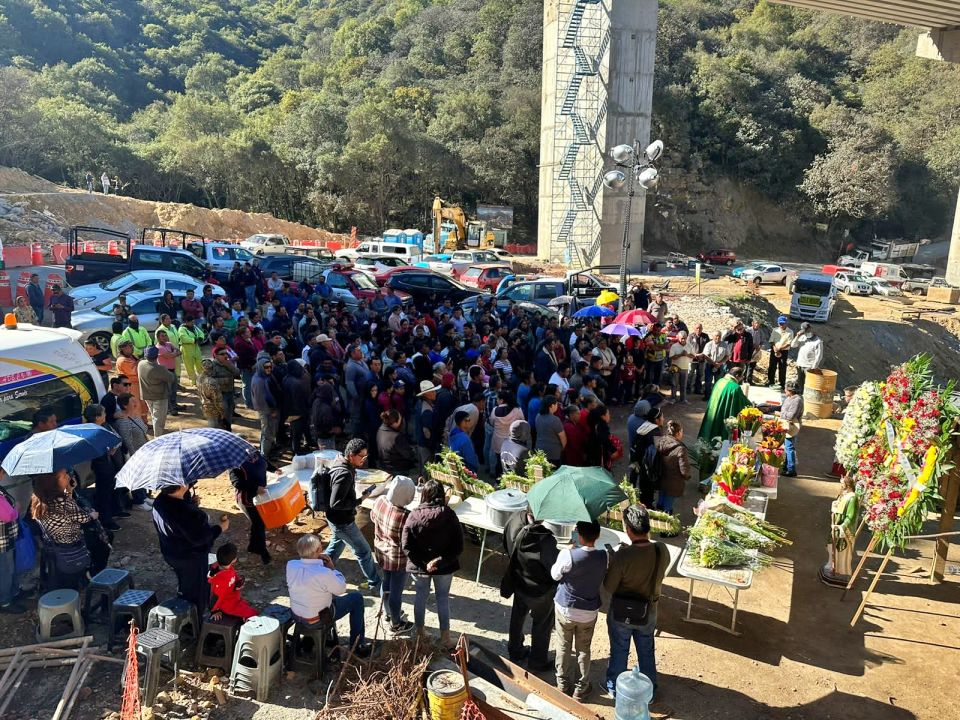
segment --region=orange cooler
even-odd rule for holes
[[[286,525],[294,519],[306,506],[304,494],[295,477],[281,477],[277,482],[266,485],[264,494],[256,496],[254,504],[266,527],[271,529]]]

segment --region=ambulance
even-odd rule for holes
[[[30,436],[32,416],[38,409],[48,406],[53,409],[60,425],[82,423],[82,411],[88,404],[99,402],[105,393],[101,376],[80,341],[81,332],[70,329],[45,327],[14,323],[12,313],[0,328],[0,462],[17,443]],[[9,477],[3,472],[0,482],[17,500],[18,505],[30,496],[30,477]]]

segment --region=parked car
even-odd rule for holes
[[[304,281],[313,284],[332,265],[314,258],[290,254],[269,254],[259,256],[260,266],[265,278],[269,278],[273,272],[277,272],[279,277],[285,281],[298,282]]]
[[[489,251],[497,255],[500,260],[507,263],[512,267],[513,263],[517,256],[510,252],[504,249],[500,248],[490,248]]]
[[[378,296],[386,296],[386,291],[375,283],[368,274],[352,267],[336,264],[322,273],[326,282],[332,290],[331,299],[335,301],[341,301],[351,308],[356,307],[360,300],[370,303]],[[403,292],[397,292],[397,295],[406,306],[410,303],[410,295]]]
[[[837,292],[842,292],[846,294],[869,295],[872,293],[872,286],[866,282],[867,278],[857,273],[842,271],[834,274],[834,282]]]
[[[758,286],[764,283],[781,284],[786,286],[791,271],[780,265],[764,264],[749,269],[745,269],[740,275],[740,279]]]
[[[386,285],[387,281],[395,274],[397,274],[414,271],[421,271],[426,269],[417,265],[402,265],[398,267],[386,267],[374,274],[374,279],[377,284],[381,286]]]
[[[768,264],[767,261],[752,261],[743,265],[735,267],[731,270],[731,277],[740,278],[745,271],[753,270]]]
[[[250,251],[236,244],[213,242],[194,242],[187,244],[185,249],[190,252],[205,264],[211,266],[218,281],[222,283],[227,280],[235,262],[245,263],[254,261],[255,257]]]
[[[289,237],[283,234],[267,233],[257,233],[240,242],[240,246],[255,254],[262,254],[266,252],[285,252],[286,248],[291,244]]]
[[[83,334],[81,340],[93,339],[101,350],[109,350],[109,343],[113,318],[114,299],[105,303],[74,312],[72,316],[72,326]],[[159,290],[149,290],[151,291],[131,293],[127,295],[127,301],[131,308],[133,314],[137,315],[141,326],[152,334],[159,324],[159,315],[157,305],[164,293]],[[222,288],[214,286],[214,294],[221,295],[225,294]],[[178,302],[184,298],[185,294],[174,294],[174,299]]]
[[[205,283],[188,275],[165,271],[139,270],[121,274],[113,279],[70,289],[68,294],[73,298],[76,310],[95,306],[108,302],[115,302],[120,294],[140,293],[157,290],[162,294],[167,290],[172,291],[175,297],[185,297],[186,290],[194,290],[197,298],[201,297]],[[215,294],[224,294],[223,288],[212,285]]]
[[[379,272],[398,267],[407,266],[406,261],[402,258],[394,256],[365,256],[356,258],[352,263],[352,267],[373,277]]]
[[[427,255],[418,261],[412,264],[417,267],[428,269],[447,274],[452,273],[451,255],[446,253]]]
[[[572,296],[578,307],[584,307],[595,303],[595,298],[604,290],[615,290],[615,286],[602,280],[587,270],[568,273],[565,278],[551,277],[539,278],[511,283],[509,275],[495,293],[495,298],[498,310],[505,310],[512,303],[529,302],[546,307],[552,299],[563,296]],[[466,313],[472,312],[476,306],[476,299],[460,302]]]
[[[477,288],[483,291],[491,293],[495,292],[503,278],[512,273],[512,269],[510,265],[502,263],[493,263],[491,264],[481,264],[470,266],[460,276],[460,280],[464,285]]]
[[[188,275],[200,279],[206,275],[205,265],[188,251],[170,247],[159,247],[135,244],[129,236],[107,229],[81,226],[70,229],[69,254],[65,262],[66,281],[70,286],[77,287],[111,279],[126,272],[137,270],[164,270]]]
[[[903,292],[897,287],[888,282],[887,280],[881,277],[869,277],[867,278],[862,278],[866,283],[870,285],[873,294],[889,297],[895,297],[902,296]]]
[[[470,267],[477,264],[497,263],[501,262],[498,256],[491,250],[459,250],[452,253],[450,258],[451,270],[453,277],[458,278]]]
[[[418,305],[435,296],[440,299],[449,299],[454,303],[458,303],[466,299],[475,297],[481,294],[479,290],[466,286],[454,279],[433,271],[424,269],[416,272],[408,272],[393,274],[387,282],[386,286],[409,294]]]
[[[728,249],[715,249],[699,253],[696,257],[702,262],[706,262],[731,266],[736,262],[737,257],[735,251]]]
[[[336,258],[341,261],[354,262],[357,258],[367,256],[377,257],[386,255],[402,258],[407,265],[420,258],[423,254],[422,250],[419,245],[394,242],[386,242],[380,239],[364,240],[355,248],[342,248],[336,251]]]

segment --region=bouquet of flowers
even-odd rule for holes
[[[772,441],[779,445],[783,445],[786,438],[786,431],[779,419],[762,421],[761,429],[761,433],[765,441]]]
[[[721,497],[712,497],[706,501],[704,514],[711,512],[726,515],[733,518],[741,524],[749,527],[763,535],[779,545],[786,545],[793,544],[787,539],[785,530],[762,519],[745,509]]]
[[[699,541],[696,546],[696,552],[690,552],[689,556],[694,563],[702,567],[710,568],[725,567],[748,567],[754,569],[759,569],[772,563],[772,557],[759,553],[750,553],[738,544],[731,541],[708,537]]]
[[[717,486],[722,494],[731,502],[738,505],[742,505],[755,474],[754,467],[735,464],[729,457],[722,461],[716,479]]]
[[[731,446],[728,457],[734,464],[751,468],[755,467],[757,456],[757,450],[739,443]]]
[[[738,425],[739,429],[743,432],[755,435],[760,429],[763,419],[763,415],[761,411],[754,407],[749,407],[741,410],[737,417]]]
[[[781,444],[777,444],[771,439],[766,439],[759,444],[757,450],[761,463],[778,469],[782,468],[785,462],[785,451]]]
[[[883,409],[879,384],[875,382],[865,382],[858,388],[845,412],[843,422],[837,434],[834,449],[837,460],[843,467],[849,470],[856,467],[860,451],[875,432]]]
[[[717,512],[707,512],[689,532],[690,537],[698,541],[708,537],[733,542],[746,549],[768,550],[778,545],[775,541],[732,517]]]

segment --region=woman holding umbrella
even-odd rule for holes
[[[59,469],[52,472],[36,474],[33,478],[33,495],[31,501],[31,515],[41,527],[45,545],[54,555],[54,567],[56,576],[52,581],[52,586],[59,588],[79,589],[91,564],[91,554],[84,541],[84,525],[98,518],[97,512],[83,510],[73,498],[73,480],[66,470]]]

